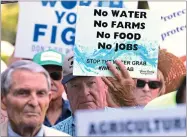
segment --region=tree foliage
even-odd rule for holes
[[[8,4],[1,4],[1,26],[2,24],[1,31],[1,40],[7,41],[13,44],[14,46],[15,42],[17,29],[18,17],[19,8],[18,3],[12,3]]]

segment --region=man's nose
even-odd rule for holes
[[[54,80],[51,78],[50,77],[51,81],[51,88],[54,84]]]
[[[50,76],[51,82],[52,85],[54,82],[54,81]]]
[[[85,84],[83,84],[82,87],[82,92],[84,96],[85,96],[89,95],[90,91],[90,88]]]
[[[28,104],[33,107],[39,106],[37,105],[39,104],[38,101],[39,101],[37,96],[36,93],[34,93],[30,95],[30,98]]]

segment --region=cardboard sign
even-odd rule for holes
[[[184,105],[173,108],[161,109],[154,110],[132,109],[111,109],[113,108],[105,110],[92,111],[80,111],[76,113],[76,126],[77,136],[186,136],[186,105],[182,106]]]
[[[74,0],[76,1],[51,1],[23,2],[19,2],[19,17],[17,34],[15,55],[16,57],[31,58],[38,52],[45,51],[43,50],[53,49],[59,52],[64,53],[68,52],[74,45],[76,28],[75,30],[76,20],[77,14],[76,13],[78,5],[83,6],[88,6],[93,7],[97,6],[102,7],[102,6],[115,7],[124,8],[125,3],[131,7],[137,5],[137,2],[123,2],[123,0],[112,1],[108,2],[100,1],[80,1]]]
[[[159,26],[160,18],[159,14],[156,14],[149,10],[129,10],[113,8],[83,7],[79,6],[78,11],[77,18],[76,31],[76,36],[74,52],[75,56],[74,59],[74,63],[73,74],[83,76],[110,76],[112,75],[105,63],[110,60],[114,65],[114,61],[117,59],[121,60],[125,65],[131,76],[135,78],[155,78],[157,75],[158,49],[160,35]]]
[[[167,51],[172,53],[177,56],[181,58],[186,65],[186,2],[184,1],[179,1],[177,2],[149,2],[150,9],[160,11],[161,15],[160,20],[161,18],[162,25],[161,29],[160,44],[161,48],[166,49]],[[167,8],[167,10],[164,9]]]

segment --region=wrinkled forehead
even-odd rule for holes
[[[100,82],[101,78],[100,77],[90,76],[79,76],[69,81],[68,83],[72,84],[73,83],[81,83],[86,82],[92,80],[97,81],[95,82]]]
[[[18,69],[12,73],[12,82],[11,80],[12,87],[16,88],[20,88],[23,87],[21,88],[28,87],[26,88],[31,87],[37,87],[37,88],[39,87],[44,88],[42,87],[46,88],[45,87],[49,88],[48,87],[47,79],[44,73],[36,72],[29,71],[29,70]],[[40,82],[40,86],[38,86],[38,79]]]

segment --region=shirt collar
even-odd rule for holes
[[[72,126],[75,126],[76,120],[74,115],[72,114],[71,118],[72,120]],[[106,110],[110,110],[112,108],[108,107],[106,107],[104,108],[105,112]]]
[[[71,108],[69,102],[70,101],[64,100],[62,97],[63,105],[63,110],[70,111],[71,113]]]
[[[72,116],[72,125],[75,126],[75,119],[73,115]]]
[[[71,115],[71,110],[70,106],[69,101],[65,100],[62,98],[63,105],[62,108],[62,113],[60,117],[57,121],[57,122],[62,121],[62,118],[66,115],[68,114],[68,116]]]
[[[16,137],[14,136],[19,137],[23,137],[13,131],[12,127],[11,126],[9,121],[8,124],[8,136]],[[38,136],[42,136],[40,137],[44,136],[44,126],[42,125],[40,130],[39,131],[36,135],[36,137]]]

